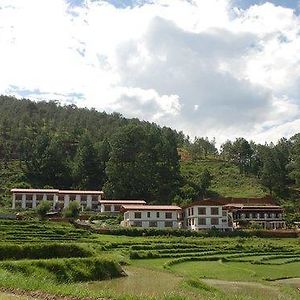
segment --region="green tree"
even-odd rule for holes
[[[36,211],[38,215],[41,219],[44,219],[49,211],[50,211],[51,207],[51,203],[49,202],[50,201],[44,200],[40,202],[36,209]]]
[[[218,152],[216,147],[215,146],[215,140],[214,138],[211,142],[207,137],[205,138],[197,138],[197,136],[192,144],[191,143],[190,150],[191,154],[193,159],[202,159],[202,158],[206,159],[208,155],[212,155],[215,156]]]
[[[300,183],[300,134],[296,134],[290,139],[291,145],[291,155],[290,157],[291,159],[288,166],[290,178],[291,177],[299,187]]]
[[[80,139],[76,154],[74,160],[73,165],[73,169],[74,187],[81,189],[89,189],[91,190],[100,188],[100,179],[103,175],[101,173],[100,162],[95,148],[88,134],[84,134]]]
[[[253,151],[248,141],[243,138],[238,138],[232,143],[231,156],[231,160],[239,166],[240,172],[241,173],[248,173],[250,169],[251,165],[251,162]]]

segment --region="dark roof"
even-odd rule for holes
[[[231,197],[217,198],[212,198],[195,201],[188,205],[183,208],[187,208],[193,206],[226,206],[236,206],[236,205],[245,207],[246,206],[276,206],[276,205],[275,201],[269,196],[265,196],[267,197],[255,198],[235,198]]]

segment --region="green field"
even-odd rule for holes
[[[16,298],[9,294],[0,294],[0,299],[26,299],[24,292],[39,291],[48,295],[75,296],[79,298],[128,299],[274,299],[300,299],[300,239],[280,239],[200,237],[137,237],[102,235],[75,228],[71,224],[61,223],[22,221],[0,221],[0,290],[6,288],[23,290],[22,298]]]

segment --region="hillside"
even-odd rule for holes
[[[210,195],[216,195],[228,197],[260,197],[266,195],[267,193],[263,188],[256,177],[252,176],[246,176],[240,173],[238,167],[232,163],[214,160],[201,160],[197,161],[181,161],[181,174],[185,180],[189,180],[195,182],[201,173],[206,169],[208,170],[213,177],[211,186],[209,189]]]

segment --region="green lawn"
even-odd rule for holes
[[[158,299],[173,300],[194,299],[229,300],[272,299],[288,300],[299,299],[298,282],[300,275],[300,262],[285,263],[286,261],[298,258],[300,251],[300,239],[282,239],[199,237],[134,237],[96,234],[80,229],[75,229],[72,224],[29,221],[0,221],[0,287],[9,287],[32,291],[38,290],[57,295],[69,295],[85,298],[85,297],[124,300]],[[293,276],[293,284],[282,281],[269,281],[265,279],[274,279]],[[120,263],[129,276],[121,277]],[[98,279],[113,278],[104,281]]]

